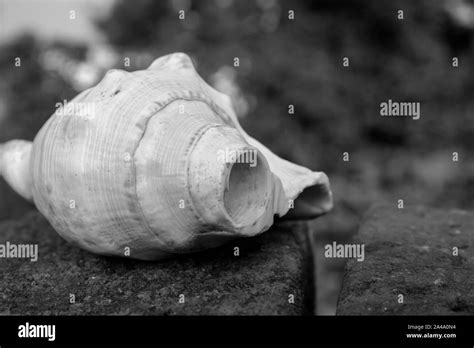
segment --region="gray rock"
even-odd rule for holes
[[[379,205],[374,207],[367,213],[357,236],[358,242],[365,244],[365,261],[361,262],[352,259],[347,262],[344,280],[338,303],[337,315],[451,315],[474,314],[474,214],[459,210],[455,211],[432,209],[424,207],[407,207],[398,210],[395,206]],[[453,255],[453,248],[458,248],[458,256]],[[403,295],[403,303],[399,303],[399,295]]]
[[[286,222],[278,224],[262,235],[254,238],[238,240],[217,249],[157,262],[148,262],[122,258],[113,258],[94,255],[68,244],[58,235],[38,212],[31,212],[19,221],[7,221],[0,224],[0,244],[11,243],[22,244],[37,243],[39,256],[36,263],[26,259],[0,258],[0,315],[212,315],[292,315],[311,314],[313,299],[310,245],[307,236],[307,224],[303,222]],[[237,245],[240,249],[240,256],[234,256],[234,249]],[[289,303],[289,294],[295,295],[295,304]],[[179,303],[180,294],[184,294],[185,304]],[[74,295],[76,303],[70,303],[70,294]]]

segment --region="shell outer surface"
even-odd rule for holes
[[[246,134],[240,126],[229,98],[213,89],[200,78],[188,56],[180,52],[157,59],[147,70],[131,72],[111,70],[98,85],[81,93],[69,103],[71,112],[55,112],[35,138],[31,154],[30,170],[33,178],[33,199],[37,207],[61,236],[72,243],[95,253],[151,260],[218,246],[233,238],[259,234],[271,227],[275,213],[283,217],[290,209],[288,203],[308,187],[317,187],[317,196],[308,211],[314,217],[328,211],[333,204],[328,179],[323,172],[315,172],[281,159],[257,141]],[[226,193],[213,189],[224,183],[215,160],[215,153],[205,150],[210,146],[256,149],[262,164],[258,188],[261,192],[260,207],[246,207],[263,211],[250,226],[240,223],[218,204],[225,205]],[[241,207],[237,204],[235,209],[239,215]],[[223,167],[222,172],[229,172],[229,167]]]

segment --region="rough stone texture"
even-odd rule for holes
[[[0,243],[38,243],[39,260],[35,262],[25,259],[0,258],[0,314],[43,315],[93,315],[98,314],[137,315],[295,315],[312,313],[311,264],[310,248],[307,238],[307,224],[303,222],[280,223],[259,237],[239,240],[217,249],[159,262],[149,262],[120,258],[111,258],[94,255],[70,245],[61,238],[38,212],[28,213],[21,221],[8,221],[0,224]],[[295,294],[295,304],[289,304],[288,294]],[[234,257],[234,246],[240,247],[240,257]],[[178,303],[179,294],[185,294],[185,304]],[[70,294],[75,294],[76,304],[69,304]]]
[[[338,304],[337,315],[451,315],[474,314],[474,214],[463,211],[436,210],[424,207],[406,207],[402,209],[386,205],[380,205],[372,208],[367,214],[360,228],[357,242],[365,244],[365,261],[361,262],[351,259],[346,266],[346,271]],[[404,304],[398,303],[398,294],[404,295]],[[453,256],[453,247],[459,248],[459,256]]]

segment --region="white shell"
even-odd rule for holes
[[[327,176],[281,159],[260,143],[245,133],[240,126],[229,97],[214,90],[199,77],[189,57],[181,52],[158,58],[147,70],[132,72],[110,70],[98,85],[80,94],[68,104],[85,106],[89,114],[60,115],[57,111],[41,129],[34,141],[30,155],[31,144],[17,141],[4,145],[0,151],[0,172],[13,187],[27,199],[32,197],[37,207],[61,236],[80,247],[96,253],[145,259],[156,259],[217,246],[237,237],[258,235],[273,225],[274,215],[284,216],[298,195],[307,188],[309,200],[299,204],[295,201],[294,217],[315,217],[332,209],[332,198]],[[252,154],[257,154],[256,166],[238,162]],[[21,161],[12,161],[12,147],[24,154]],[[229,163],[222,159],[222,153],[237,154]]]

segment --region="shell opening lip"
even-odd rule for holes
[[[224,192],[224,207],[230,221],[237,227],[242,227],[249,226],[255,223],[266,211],[270,195],[270,181],[268,164],[261,154],[255,148],[247,147],[245,152],[237,156],[235,161],[230,164],[224,181],[226,186]],[[250,152],[256,154],[253,162],[248,162]]]

